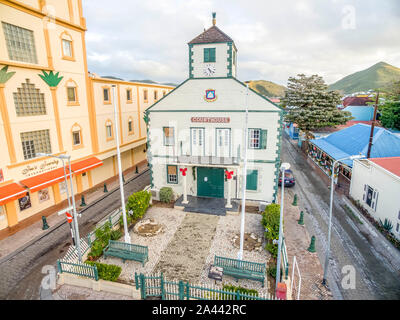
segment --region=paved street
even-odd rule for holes
[[[358,223],[351,219],[342,206],[342,202],[339,197],[335,197],[334,207],[331,248],[330,274],[328,276],[328,282],[334,298],[347,300],[358,299],[400,299],[400,272],[392,261],[378,252],[381,248],[374,247],[368,234],[364,231]],[[299,204],[304,211],[306,228],[311,235],[315,235],[317,240],[317,249],[320,260],[323,265],[326,245],[326,241],[330,191],[308,164],[303,153],[289,142],[284,134],[282,148],[282,161],[290,163],[296,179],[296,186],[291,190],[299,195]],[[342,278],[342,267],[346,265],[354,266],[356,273],[356,289],[343,289],[341,284]]]
[[[47,235],[9,259],[0,263],[1,282],[0,283],[0,299],[28,299],[30,300],[39,299],[40,291],[40,284],[44,276],[41,271],[43,266],[48,265],[55,265],[57,259],[65,253],[71,243],[69,226],[65,223],[58,228],[47,234]],[[79,220],[80,235],[85,235],[92,230],[94,225],[110,212],[120,207],[120,198],[119,189],[110,190],[107,197],[81,211],[82,216]],[[126,183],[124,189],[126,198],[134,192],[141,190],[147,185],[149,185],[150,177],[148,169],[144,172]]]

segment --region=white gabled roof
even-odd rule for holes
[[[177,110],[213,110],[215,111],[219,109],[222,111],[235,110],[246,110],[246,86],[242,83],[234,78],[230,78],[198,79],[188,79],[162,99],[147,109],[148,111]],[[281,112],[282,109],[264,97],[249,88],[248,105],[249,110],[276,112]],[[204,97],[208,89],[214,89],[217,97],[216,101],[210,102],[206,101]]]

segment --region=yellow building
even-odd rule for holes
[[[0,0],[0,193],[0,239],[38,220],[44,212],[66,199],[62,165],[60,160],[47,157],[35,158],[36,153],[67,154],[72,156],[74,190],[81,193],[100,184],[116,175],[116,147],[112,85],[116,87],[116,102],[119,113],[119,122],[122,168],[126,170],[146,160],[146,128],[143,119],[143,111],[174,88],[169,86],[107,79],[88,73],[85,41],[86,23],[83,17],[81,0],[26,0],[22,1]]]

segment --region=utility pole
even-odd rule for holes
[[[241,260],[243,259],[244,238],[245,218],[246,191],[247,175],[247,159],[248,137],[248,98],[249,88],[247,83],[246,94],[246,99],[245,104],[246,102],[245,124],[245,132],[244,137],[245,141],[244,146],[244,162],[243,169],[242,192],[242,199],[241,218],[240,241],[240,248],[238,254],[238,259]]]
[[[127,222],[126,211],[124,196],[124,187],[122,175],[121,157],[120,152],[120,145],[119,130],[118,121],[119,121],[117,112],[116,101],[116,85],[112,85],[113,102],[114,110],[115,131],[117,148],[117,157],[119,176],[120,193],[121,201],[122,213],[124,229],[124,235],[125,243],[131,243],[131,239],[128,230]]]
[[[374,130],[376,118],[378,104],[379,102],[379,92],[378,90],[377,95],[374,110],[373,120],[372,122],[370,135],[368,148],[367,157],[368,158],[370,158],[370,156],[373,140]]]

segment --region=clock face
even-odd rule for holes
[[[214,75],[216,70],[214,65],[208,64],[204,66],[204,75],[209,76],[210,76]]]

